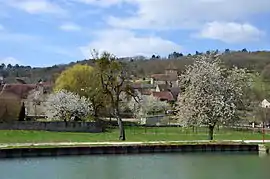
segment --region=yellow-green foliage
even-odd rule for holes
[[[101,108],[106,106],[107,97],[108,96],[103,93],[101,82],[96,69],[88,65],[82,65],[78,64],[69,68],[62,72],[58,78],[56,80],[54,91],[58,91],[64,89],[74,93],[76,93],[89,99],[92,104],[94,112],[94,116],[96,116]]]
[[[57,79],[55,83],[54,91],[58,91],[62,89],[63,89],[80,94],[82,91],[81,89],[85,88],[86,86],[90,86],[91,83],[93,79],[91,78],[94,70],[94,68],[88,65],[83,65],[77,64],[63,71]]]

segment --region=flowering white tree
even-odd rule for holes
[[[164,112],[169,108],[169,104],[168,103],[164,101],[160,101],[160,100],[151,95],[141,95],[137,97],[137,101],[133,98],[128,102],[128,106],[130,110],[134,113],[136,117],[142,117],[146,115],[153,115]]]
[[[212,54],[206,54],[198,57],[193,64],[189,66],[184,74],[180,76],[180,84],[184,89],[178,98],[177,106],[179,122],[187,126],[195,126],[204,124],[209,126],[209,139],[212,140],[215,125],[219,123],[225,123],[229,124],[240,118],[237,118],[239,109],[244,107],[246,103],[245,92],[251,85],[249,76],[244,69],[233,68],[229,70],[222,66],[219,55],[211,53]]]
[[[46,102],[46,116],[50,119],[60,119],[66,121],[71,119],[71,117],[80,117],[78,118],[84,117],[92,113],[92,106],[90,102],[85,97],[81,97],[78,95],[71,92],[69,92],[65,90],[61,90],[61,91],[51,94],[49,96]]]
[[[46,97],[47,96],[43,94],[42,91],[35,89],[31,91],[27,97],[27,101],[26,99],[25,103],[27,107],[26,109],[26,113],[27,115],[29,114],[39,115],[44,114],[44,105],[43,107],[42,103]]]

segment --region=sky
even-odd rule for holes
[[[26,65],[37,67],[51,66],[55,64],[61,64],[91,58],[91,50],[95,49],[100,52],[107,51],[120,57],[141,55],[146,56],[156,55],[165,56],[173,52],[192,53],[218,49],[223,50],[227,48],[234,50],[239,50],[246,48],[251,51],[260,50],[270,50],[270,0],[0,0],[0,63]]]

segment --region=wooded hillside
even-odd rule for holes
[[[136,77],[146,77],[152,74],[159,73],[163,73],[165,69],[169,66],[175,66],[180,72],[184,70],[186,65],[191,64],[193,56],[197,55],[190,55],[185,56],[181,54],[174,52],[167,57],[169,58],[162,58],[158,56],[153,56],[152,58],[148,59],[142,57],[121,59],[127,62],[129,66],[132,70],[131,73]],[[51,67],[37,68],[33,68],[29,66],[9,65],[0,64],[0,76],[4,76],[6,83],[11,83],[16,81],[16,77],[24,78],[27,83],[36,83],[41,79],[47,81],[54,81],[61,72],[68,67],[78,63],[83,64],[87,64],[92,65],[94,61],[90,60],[84,60],[62,65],[55,65]],[[230,67],[234,65],[239,67],[243,67],[253,71],[261,73],[266,79],[270,79],[270,52],[266,51],[250,52],[244,51],[232,52],[225,51],[222,56],[222,59],[226,65]]]

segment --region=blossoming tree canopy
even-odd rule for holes
[[[107,97],[103,92],[100,80],[99,79],[97,74],[97,70],[93,67],[89,65],[85,65],[77,64],[71,67],[70,67],[63,71],[57,79],[55,83],[54,91],[65,90],[76,93],[89,99],[93,107],[93,114],[97,120],[98,116],[100,109],[106,106]]]
[[[78,95],[71,92],[69,92],[65,90],[62,90],[55,93],[51,94],[50,94],[46,102],[46,116],[50,119],[58,119],[66,121],[71,119],[71,117],[80,117],[78,118],[84,117],[92,113],[92,106],[90,102],[85,97],[81,97]]]
[[[133,112],[136,116],[136,117],[140,117],[148,115],[153,115],[161,113],[163,113],[169,108],[169,104],[168,103],[164,101],[160,101],[160,100],[151,95],[140,95],[136,101],[133,97],[128,103],[128,106]]]
[[[212,140],[214,128],[217,123],[226,124],[234,122],[237,118],[237,113],[239,106],[243,106],[245,103],[245,89],[249,88],[250,84],[249,81],[249,77],[244,69],[232,68],[234,69],[228,69],[223,66],[217,54],[210,53],[212,54],[206,54],[198,57],[193,64],[189,66],[184,74],[180,76],[180,86],[185,89],[180,94],[177,104],[178,116],[179,122],[183,125],[187,126],[208,125],[209,127],[209,139]]]

